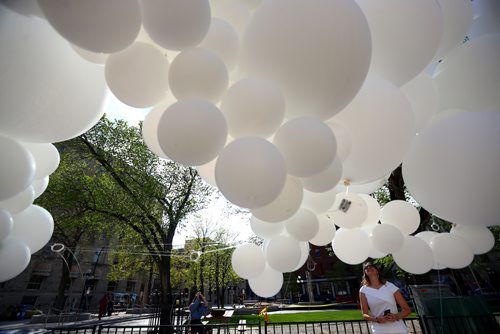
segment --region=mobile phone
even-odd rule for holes
[[[388,309],[384,311],[384,316],[390,314],[390,312],[391,314],[390,309]]]

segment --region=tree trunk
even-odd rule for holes
[[[173,333],[173,326],[171,315],[173,315],[173,311],[174,305],[173,301],[171,285],[170,280],[170,257],[166,256],[167,257],[162,257],[158,263],[158,268],[160,279],[160,286],[161,292],[159,300],[160,304],[159,306],[160,310],[160,325],[163,326],[160,333],[164,334]]]

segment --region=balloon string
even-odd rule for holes
[[[347,196],[349,192],[349,188],[351,181],[349,179],[345,179],[344,182],[345,187],[346,185],[346,196]]]

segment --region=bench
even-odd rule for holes
[[[246,320],[239,320],[238,326],[237,329],[238,332],[243,333],[246,331]]]

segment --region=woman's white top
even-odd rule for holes
[[[366,286],[360,287],[360,292],[365,294],[371,312],[374,317],[379,317],[384,315],[384,311],[388,309],[394,314],[398,313],[398,309],[394,294],[394,293],[400,289],[391,282],[387,282],[377,289]],[[373,334],[398,333],[408,333],[406,326],[402,320],[400,320],[393,322],[379,323],[375,322],[371,322],[371,326]]]

